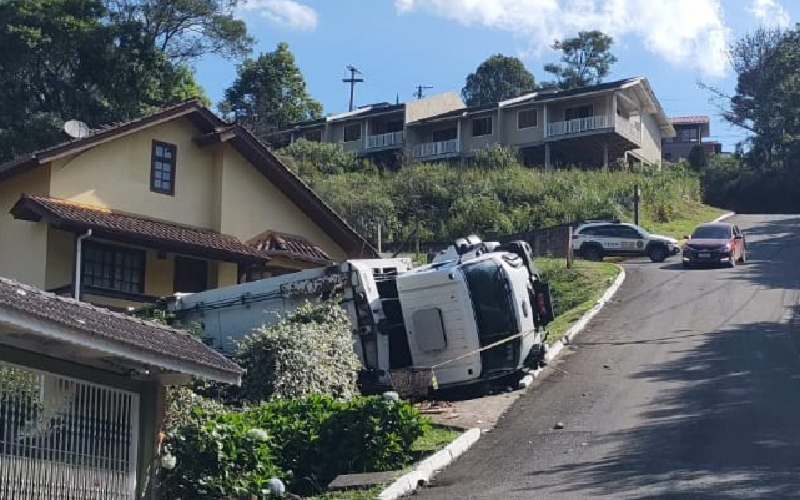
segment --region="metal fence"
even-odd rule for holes
[[[138,443],[138,422],[139,400],[138,394],[0,362],[0,497],[4,500],[133,500],[135,496]]]

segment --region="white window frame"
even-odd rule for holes
[[[494,136],[494,130],[493,117],[494,116],[490,115],[474,118],[473,118],[471,123],[472,127],[471,132],[473,137],[479,137]],[[489,120],[490,126],[490,132],[479,135],[474,135],[475,129],[475,122],[480,120]]]
[[[523,130],[534,129],[539,127],[539,117],[538,108],[529,108],[527,109],[521,109],[517,111],[517,130]],[[520,118],[522,113],[527,113],[532,112],[536,118],[535,121],[536,125],[525,127],[520,127]]]

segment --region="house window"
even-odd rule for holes
[[[344,131],[344,142],[350,142],[357,141],[361,139],[361,123],[354,124],[345,126]]]
[[[569,108],[565,109],[565,121],[569,121],[575,119],[588,118],[593,116],[593,105],[587,105],[583,106]]]
[[[665,152],[663,156],[664,156],[664,159],[671,160],[672,158],[672,153],[669,152]]]
[[[442,142],[457,139],[458,132],[456,127],[451,128],[436,130],[432,131],[432,142]]]
[[[678,134],[678,138],[679,142],[699,142],[699,132],[698,128],[694,127],[689,128],[680,128],[677,130]]]
[[[320,130],[313,130],[315,131],[310,131],[306,133],[304,137],[306,141],[315,142],[322,142],[322,131]]]
[[[88,242],[83,245],[82,274],[82,285],[111,290],[133,293],[144,293],[145,260],[146,255],[144,250]]]
[[[492,119],[491,115],[486,117],[479,118],[472,120],[472,136],[475,137],[487,135],[492,135]]]
[[[157,141],[153,141],[152,148],[151,179],[151,192],[174,195],[175,191],[176,150],[175,145]]]
[[[523,110],[519,111],[517,115],[518,121],[518,129],[523,129],[537,127],[538,123],[538,114],[536,109],[531,109],[529,110]]]

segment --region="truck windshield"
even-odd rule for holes
[[[478,262],[463,265],[463,270],[472,301],[477,323],[481,346],[487,345],[518,332],[516,317],[512,305],[508,281],[500,265],[495,260],[483,260]]]

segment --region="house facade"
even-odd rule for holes
[[[526,164],[548,168],[561,165],[604,167],[619,160],[659,165],[662,157],[661,148],[663,138],[672,138],[675,132],[646,78],[636,77],[578,89],[562,90],[542,90],[504,101],[478,107],[467,107],[453,99],[440,101],[439,113],[433,105],[403,123],[402,132],[400,126],[401,108],[406,110],[417,103],[383,107],[383,111],[372,109],[341,115],[312,126],[344,131],[331,134],[298,135],[306,129],[295,128],[288,138],[291,142],[301,138],[342,144],[346,150],[361,154],[372,145],[385,144],[386,131],[380,126],[366,124],[371,113],[386,113],[378,116],[392,116],[392,134],[402,134],[402,141],[389,141],[408,158],[420,161],[457,160],[473,156],[475,152],[496,144],[518,149]],[[286,141],[285,131],[280,137]]]
[[[666,137],[662,139],[663,158],[667,161],[677,161],[688,158],[691,151],[695,146],[700,145],[703,149],[706,155],[721,153],[721,144],[716,141],[711,141],[703,140],[710,136],[710,121],[708,116],[687,116],[683,117],[672,117],[670,120],[676,132],[674,137]]]
[[[245,280],[330,264],[349,257],[374,256],[374,249],[248,131],[220,120],[195,99],[136,120],[94,132],[90,136],[51,147],[0,165],[0,275],[53,292],[113,308],[139,307],[176,292],[193,292],[234,284]]]

